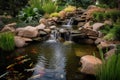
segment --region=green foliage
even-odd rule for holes
[[[20,12],[18,16],[19,19],[27,23],[28,22],[35,21],[39,21],[39,20],[41,17],[42,16],[39,11],[38,8],[27,7],[25,8],[21,11]]]
[[[118,0],[99,0],[100,4],[105,4],[109,6],[111,8],[115,8],[119,6],[116,4],[120,4],[116,1]]]
[[[120,19],[120,11],[118,10],[114,10],[106,12],[106,16],[110,16],[111,20],[112,19],[115,23],[119,17]]]
[[[119,40],[120,40],[120,23],[116,24],[114,24],[113,27],[104,38],[107,40],[116,40],[114,39]]]
[[[107,19],[111,19],[114,23],[115,22],[120,18],[120,11],[118,10],[112,10],[108,11],[104,12],[106,13],[102,12],[94,12],[93,15],[93,19],[97,21],[102,21]]]
[[[10,32],[2,32],[4,33],[0,33],[0,48],[6,51],[8,51],[13,50],[15,46],[14,39],[14,35]]]
[[[101,68],[98,68],[96,76],[97,76],[97,80],[120,80],[120,67],[119,69],[120,63],[120,55],[118,52],[117,56],[115,53],[113,56],[109,57],[107,61],[103,61],[103,64],[99,67]]]
[[[109,8],[109,6],[105,4],[99,4],[95,6],[97,6],[103,8]]]
[[[109,34],[110,29],[111,31],[112,26],[107,24],[103,26],[105,27],[100,30],[105,36],[108,32]]]
[[[51,14],[52,13],[56,11],[57,10],[57,6],[56,3],[51,0],[49,0],[46,2],[47,3],[42,6],[42,7],[45,13]]]
[[[45,3],[46,0],[42,1],[44,0],[29,0],[29,4],[32,9],[37,8],[40,13],[40,14],[44,14],[43,8],[42,7]]]
[[[39,21],[39,19],[40,19],[43,14],[44,16],[44,13],[48,13],[49,14],[54,12],[58,9],[57,8],[56,2],[54,2],[51,0],[30,0],[29,2],[29,6],[25,7],[22,11],[21,10],[18,16],[19,19],[23,21],[28,23],[32,21]]]
[[[104,13],[102,12],[94,12],[93,15],[93,19],[96,21],[103,21],[104,19]]]

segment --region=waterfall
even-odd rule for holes
[[[67,28],[71,28],[72,26],[73,18],[70,18],[67,24],[66,25],[62,25],[62,27]]]
[[[72,23],[72,19],[71,17],[69,21],[68,21],[67,25],[71,25]]]
[[[59,32],[56,30],[52,30],[50,36],[49,40],[46,42],[56,42],[59,35]]]

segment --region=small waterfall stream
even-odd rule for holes
[[[62,27],[67,28],[72,28],[73,18],[70,18],[68,22],[66,23],[68,24],[62,25]]]

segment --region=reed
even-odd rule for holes
[[[4,33],[0,33],[0,47],[2,50],[9,51],[14,49],[15,45],[14,41],[14,37],[13,33],[9,32],[2,32]]]
[[[120,80],[120,67],[119,69],[120,65],[120,55],[117,51],[117,53],[110,57],[109,57],[107,61],[103,61],[103,63],[99,68],[97,71],[96,77],[97,75],[97,80]],[[102,53],[101,53],[100,54],[104,54]],[[102,56],[103,56],[104,55],[102,55]]]

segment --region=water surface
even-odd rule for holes
[[[82,75],[79,71],[80,64],[79,66],[79,58],[80,57],[85,55],[88,54],[92,55],[94,51],[95,53],[96,51],[96,50],[95,46],[89,45],[83,45],[72,43],[68,43],[66,44],[54,41],[46,41],[48,42],[39,43],[35,43],[26,47],[18,49],[15,50],[15,51],[7,53],[5,52],[0,52],[0,71],[0,75],[4,74],[4,73],[8,72],[9,73],[0,79],[7,80],[94,80],[96,79],[92,76],[87,75],[83,74]],[[80,56],[78,57],[76,56]]]

